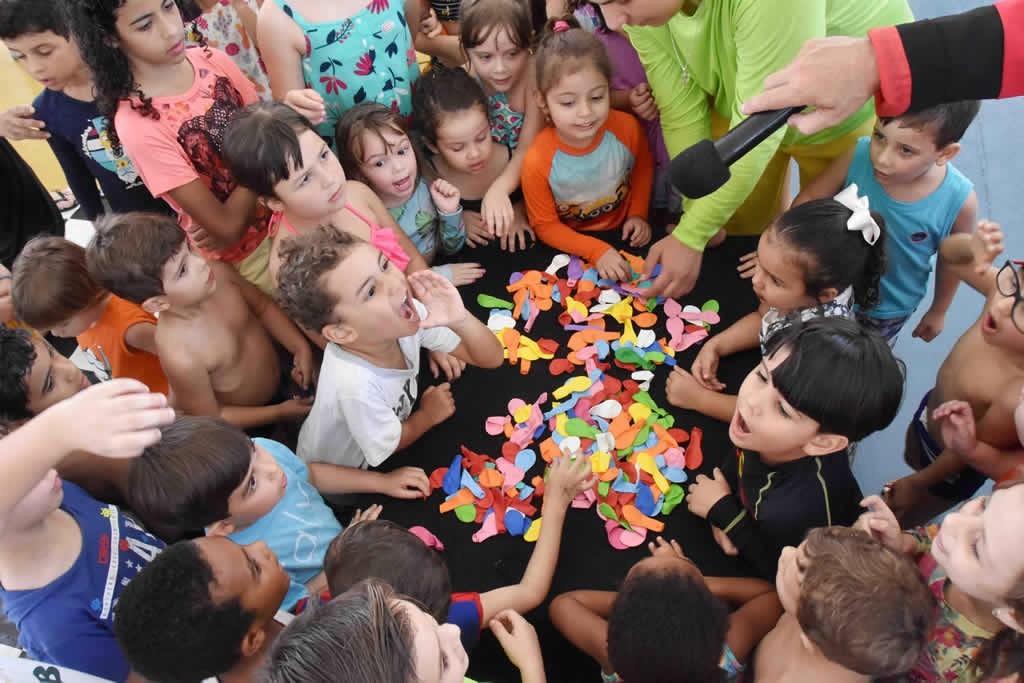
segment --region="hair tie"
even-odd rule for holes
[[[554,33],[568,31],[571,27],[567,21],[563,20],[557,20],[553,25],[552,29]]]
[[[875,245],[882,231],[870,213],[869,200],[867,196],[859,196],[857,184],[853,183],[836,195],[833,198],[853,213],[847,221],[847,230],[852,231],[860,231],[868,245]]]

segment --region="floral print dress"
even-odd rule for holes
[[[300,26],[306,37],[306,53],[302,60],[306,87],[320,93],[326,103],[327,117],[317,128],[322,136],[332,140],[337,121],[341,114],[350,107],[363,101],[378,102],[408,117],[412,114],[412,87],[419,74],[412,36],[405,17],[403,0],[370,0],[363,9],[351,17],[337,21],[316,23],[308,22],[283,0],[273,0]]]
[[[212,9],[186,24],[186,41],[191,45],[200,45],[200,34],[209,46],[225,52],[252,83],[260,99],[266,101],[272,100],[271,91],[266,69],[254,42],[245,30],[239,17],[230,0],[220,0]]]

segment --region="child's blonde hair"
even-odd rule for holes
[[[335,144],[342,167],[347,177],[364,183],[368,182],[360,170],[360,165],[366,161],[364,135],[369,134],[377,137],[386,150],[390,148],[383,135],[384,131],[409,137],[409,132],[402,116],[390,108],[375,102],[363,102],[349,109],[340,117],[335,130]]]
[[[498,30],[505,30],[513,44],[524,50],[530,49],[533,41],[533,30],[531,14],[527,1],[522,0],[463,0],[460,10],[460,38],[462,46],[466,50],[474,48],[482,44]]]
[[[610,83],[612,71],[609,57],[603,44],[594,36],[581,28],[575,18],[570,15],[559,18],[550,18],[546,24],[535,53],[536,82],[538,89],[543,96],[566,76],[579,71],[589,65],[595,67]]]

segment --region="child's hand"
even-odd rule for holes
[[[613,248],[609,247],[599,259],[595,265],[598,271],[600,278],[621,282],[627,281],[631,279],[631,268],[624,258],[618,251]]]
[[[382,506],[378,504],[373,504],[364,511],[360,509],[356,510],[349,522],[349,527],[363,521],[370,521],[378,519],[382,511]]]
[[[717,372],[720,360],[720,356],[716,344],[709,341],[701,347],[691,367],[692,376],[700,385],[709,390],[718,392],[722,391],[727,387],[717,377]]]
[[[427,387],[422,394],[420,408],[430,421],[432,426],[439,424],[453,415],[455,411],[455,403],[451,391],[450,383],[445,383]]]
[[[46,124],[42,121],[34,119],[35,109],[29,105],[22,105],[8,108],[0,113],[0,136],[13,141],[32,139],[48,139],[51,135],[46,129]]]
[[[385,485],[381,493],[397,499],[411,499],[430,496],[430,485],[429,480],[424,470],[418,467],[401,467],[388,473],[382,475],[385,480]]]
[[[482,199],[481,214],[492,237],[500,237],[506,234],[514,218],[513,207],[508,194],[492,184]]]
[[[464,322],[468,314],[462,300],[461,296],[455,286],[444,277],[430,270],[426,269],[409,275],[408,279],[414,295],[427,309],[427,317],[420,320],[421,329],[444,326],[451,327],[460,325]]]
[[[448,353],[437,351],[431,351],[428,355],[429,367],[435,379],[439,377],[441,372],[445,373],[446,379],[450,382],[459,379],[467,364],[458,358]]]
[[[307,397],[303,398],[293,398],[278,404],[278,419],[286,421],[297,420],[306,416],[310,411],[313,405],[314,397]]]
[[[655,541],[648,544],[648,548],[652,556],[658,557],[661,556],[676,557],[684,559],[688,559],[683,552],[680,545],[676,540],[666,541],[662,536],[658,536]]]
[[[854,524],[852,528],[862,530],[888,548],[899,552],[903,552],[902,531],[894,513],[880,496],[872,495],[863,499],[859,505],[867,510],[863,512]]]
[[[500,612],[490,621],[489,626],[501,645],[510,662],[514,664],[525,676],[527,668],[533,673],[543,672],[542,656],[538,639],[534,627],[515,611],[511,609],[507,609]]]
[[[459,210],[461,198],[461,193],[456,187],[447,181],[441,178],[437,178],[429,187],[429,191],[434,204],[439,213],[451,215],[449,214],[454,214]]]
[[[641,119],[646,120],[653,120],[660,114],[648,83],[643,83],[634,87],[629,93],[629,104],[634,114]]]
[[[927,490],[926,486],[921,485],[912,474],[889,483],[883,487],[882,498],[898,520],[922,501]]]
[[[428,6],[427,12],[421,19],[419,28],[420,32],[432,38],[442,34],[443,28],[439,21],[433,8]]]
[[[456,263],[449,265],[452,277],[452,284],[457,287],[467,285],[473,283],[484,275],[486,271],[479,263]]]
[[[326,108],[322,96],[314,90],[310,89],[298,89],[287,92],[284,98],[283,102],[310,120],[315,125],[322,123],[326,118]]]
[[[939,422],[943,443],[966,460],[970,460],[977,445],[976,426],[973,413],[970,404],[964,401],[952,400],[943,403],[932,412],[932,419]]]
[[[731,489],[724,475],[718,467],[713,470],[713,479],[702,474],[697,476],[696,483],[690,486],[685,497],[689,511],[699,517],[706,519],[709,510],[721,499],[731,494]]]
[[[514,218],[512,223],[505,235],[500,236],[499,241],[501,249],[509,252],[513,252],[526,249],[529,244],[536,240],[535,234],[526,217],[522,212],[518,210],[514,212]]]
[[[596,478],[592,471],[590,458],[585,456],[580,451],[570,456],[560,456],[553,461],[545,488],[544,509],[559,509],[564,511],[578,494],[594,485]]]
[[[941,333],[944,327],[945,313],[936,311],[929,309],[912,332],[912,338],[919,338],[926,342],[930,342]]]
[[[490,241],[492,236],[488,227],[481,214],[473,212],[464,212],[463,218],[466,228],[467,244],[472,248],[487,245]]]
[[[732,557],[739,556],[739,551],[726,533],[717,527],[712,525],[711,527],[713,538],[725,555]]]
[[[631,216],[624,222],[622,236],[623,240],[628,240],[631,247],[642,247],[650,242],[652,231],[650,224],[644,219],[638,216]]]
[[[971,245],[977,274],[982,275],[992,266],[995,259],[1002,253],[1004,248],[1003,244],[1004,236],[998,223],[982,220],[978,224],[976,229],[972,236]]]
[[[56,404],[39,415],[54,421],[53,435],[57,439],[63,439],[65,451],[85,450],[107,458],[131,458],[140,455],[143,449],[159,441],[161,437],[159,427],[171,423],[175,417],[174,410],[168,406],[166,395],[150,393],[146,385],[134,379],[120,378],[94,385]]]
[[[196,224],[189,228],[188,233],[193,244],[201,249],[209,251],[221,251],[229,246],[220,239],[208,231],[200,225]]]
[[[694,376],[682,368],[675,366],[669,376],[666,385],[666,396],[669,403],[680,408],[692,410],[697,410],[697,398],[703,388]]]
[[[758,268],[758,261],[757,252],[753,251],[741,256],[739,265],[737,269],[741,279],[752,279]]]
[[[308,390],[315,384],[316,378],[316,370],[314,365],[312,352],[308,344],[303,344],[303,347],[293,356],[293,367],[291,371],[291,378],[304,390]]]

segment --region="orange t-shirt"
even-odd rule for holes
[[[106,309],[94,326],[77,337],[78,344],[108,370],[110,377],[130,377],[145,383],[151,391],[167,394],[169,389],[168,382],[157,355],[138,349],[130,348],[124,339],[127,329],[142,322],[156,325],[156,318],[138,305],[110,294]]]

